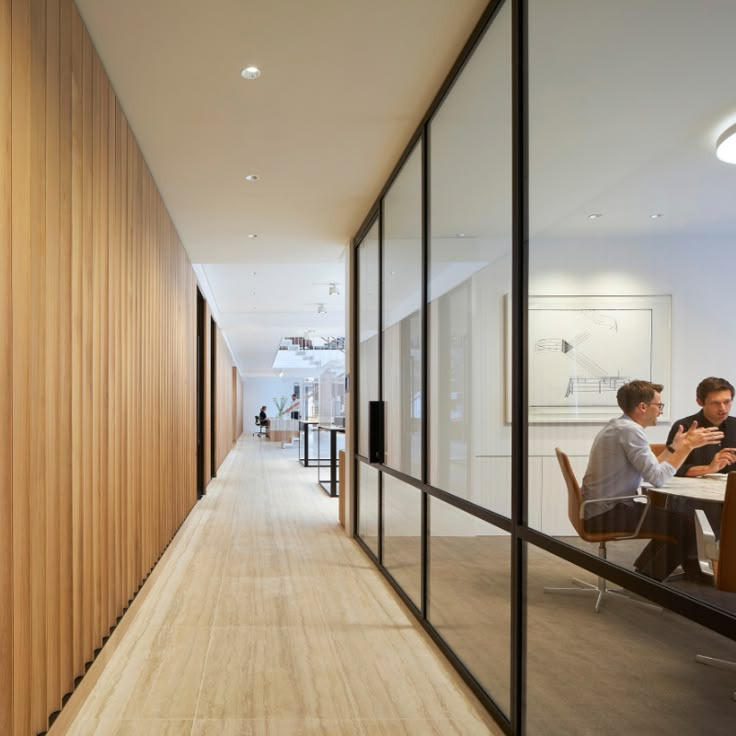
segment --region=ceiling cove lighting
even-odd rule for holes
[[[731,164],[736,164],[736,123],[725,130],[718,138],[716,146],[716,156],[723,162]]]
[[[240,76],[245,79],[252,80],[257,79],[261,75],[261,71],[258,67],[252,66],[247,66],[240,71]]]

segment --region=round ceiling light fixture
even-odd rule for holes
[[[256,79],[261,76],[261,71],[258,67],[254,66],[247,66],[240,71],[240,76],[245,79],[252,80]]]
[[[251,182],[255,182],[258,181],[259,177],[257,174],[251,174],[244,176],[245,181]]]
[[[736,123],[725,130],[718,138],[716,145],[716,155],[718,159],[726,163],[732,164],[736,164]]]

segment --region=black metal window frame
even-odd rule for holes
[[[529,544],[625,588],[725,637],[736,640],[736,615],[639,575],[528,526],[527,510],[528,474],[528,397],[527,312],[529,267],[528,106],[528,0],[491,0],[458,58],[351,243],[355,253],[372,227],[378,222],[378,398],[383,396],[382,378],[383,350],[382,320],[383,200],[416,144],[422,145],[422,382],[421,480],[382,464],[373,464],[359,451],[358,430],[360,419],[359,391],[352,391],[353,478],[359,478],[359,466],[365,463],[378,470],[378,555],[361,539],[358,526],[360,507],[356,482],[353,489],[353,525],[355,539],[380,570],[409,609],[506,733],[516,736],[526,733],[524,724],[526,629],[525,589],[527,580],[526,549]],[[431,408],[427,392],[428,378],[429,334],[427,292],[429,245],[429,163],[430,123],[501,7],[507,2],[511,7],[512,57],[512,271],[511,308],[512,312],[511,363],[512,396],[511,519],[428,484],[429,453],[428,419]],[[510,715],[503,712],[427,619],[428,568],[427,552],[430,496],[511,534],[511,562]],[[414,603],[383,565],[383,477],[384,473],[422,491],[422,556],[421,607]],[[353,301],[352,335],[358,335],[360,269],[357,257],[351,293]],[[359,384],[361,365],[356,351],[353,366],[356,388]]]

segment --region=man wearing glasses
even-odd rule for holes
[[[719,444],[724,435],[717,426],[700,427],[695,420],[686,431],[683,425],[676,429],[666,448],[658,457],[653,454],[644,430],[655,425],[664,408],[661,398],[662,385],[645,381],[635,380],[621,386],[617,393],[617,401],[623,413],[620,417],[610,420],[594,440],[582,486],[584,501],[600,501],[584,505],[584,526],[587,531],[635,531],[643,513],[645,517],[639,532],[661,535],[662,539],[651,539],[633,565],[639,573],[662,581],[681,564],[688,577],[698,578],[700,574],[697,562],[692,555],[695,545],[693,524],[689,515],[651,505],[646,506],[633,500],[617,501],[617,497],[637,494],[643,480],[655,487],[660,487],[670,480],[695,448]],[[665,537],[676,540],[666,542]]]

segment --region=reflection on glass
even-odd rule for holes
[[[594,442],[609,420],[623,415],[616,396],[621,386],[637,379],[664,385],[659,397],[648,405],[644,443],[665,444],[674,425],[700,410],[695,401],[697,384],[707,376],[724,374],[734,384],[732,348],[708,330],[698,330],[697,350],[693,349],[693,326],[715,325],[720,318],[718,307],[690,297],[693,284],[706,283],[711,293],[732,291],[731,242],[736,223],[732,206],[734,179],[727,184],[720,177],[725,172],[704,140],[715,141],[723,100],[710,70],[730,68],[736,60],[736,49],[722,29],[736,19],[736,4],[723,3],[700,32],[710,40],[698,53],[695,67],[683,59],[677,44],[666,43],[659,29],[659,3],[590,3],[585,0],[529,0],[529,346],[529,525],[595,554],[596,544],[583,542],[568,517],[568,491],[554,452],[558,446],[569,458],[574,473],[589,499],[609,490],[623,496],[635,492],[640,485],[635,468],[624,482],[606,483],[605,478],[625,476],[620,467],[614,469],[610,453],[595,453],[587,484],[584,480]],[[637,566],[661,578],[674,570],[666,585],[733,611],[736,606],[699,576],[694,546],[685,558],[678,550],[654,558],[642,553],[649,541],[608,542],[608,559],[630,570]],[[667,5],[671,26],[687,30],[696,19],[696,10],[685,3]],[[691,518],[695,500],[668,498],[667,491],[651,495]],[[603,516],[610,508],[589,506],[588,528],[613,528]],[[604,157],[595,151],[613,111],[630,110],[607,131]],[[685,95],[689,105],[670,125],[667,110]],[[674,520],[680,540],[694,534],[694,524]],[[638,30],[624,51],[615,39],[633,26]],[[616,444],[630,452],[636,441],[622,432]],[[596,56],[584,69],[578,61],[593,47]],[[550,93],[550,80],[571,80],[576,80]],[[629,520],[614,530],[632,532],[636,523]],[[692,580],[678,580],[681,561]],[[693,188],[693,169],[703,171]],[[660,473],[650,453],[650,469]],[[707,509],[716,520],[718,507]],[[667,200],[666,210],[653,206]],[[566,19],[577,18],[574,30]],[[652,88],[664,92],[652,98]]]
[[[429,472],[431,484],[505,515],[510,515],[510,418],[506,413],[506,321],[505,300],[511,289],[511,130],[510,3],[502,8],[430,124],[430,167],[429,316],[429,394],[431,410],[429,417]]]
[[[421,380],[422,345],[421,327],[422,265],[421,144],[417,144],[394,181],[384,200],[383,295],[383,399],[385,403],[385,464],[417,478],[421,478],[422,385]]]
[[[369,401],[379,400],[378,391],[378,339],[379,311],[379,259],[378,224],[374,223],[358,248],[358,332],[359,336],[358,373],[359,378],[358,395],[358,450],[360,454],[367,457],[369,453]]]
[[[502,710],[508,714],[510,699],[510,535],[435,498],[430,498],[429,579],[428,619],[450,647]]]
[[[333,361],[333,365],[329,365],[322,370],[319,380],[320,392],[320,403],[319,420],[321,424],[328,425],[344,426],[345,412],[345,373],[344,364],[335,366]]]
[[[528,546],[527,626],[527,733],[550,734],[550,718],[555,718],[552,732],[573,736],[594,733],[599,736],[654,733],[669,734],[733,733],[736,726],[732,695],[736,685],[736,675],[695,663],[696,653],[736,660],[736,643],[676,615],[611,596],[607,598],[598,617],[593,612],[593,599],[586,595],[544,594],[544,586],[563,587],[574,577],[595,582],[594,575],[533,546]]]
[[[421,491],[384,473],[383,478],[384,521],[383,564],[418,608],[421,605]]]
[[[378,537],[379,489],[379,473],[376,469],[360,461],[357,465],[358,485],[358,515],[357,534],[373,552],[377,557],[379,553]]]

